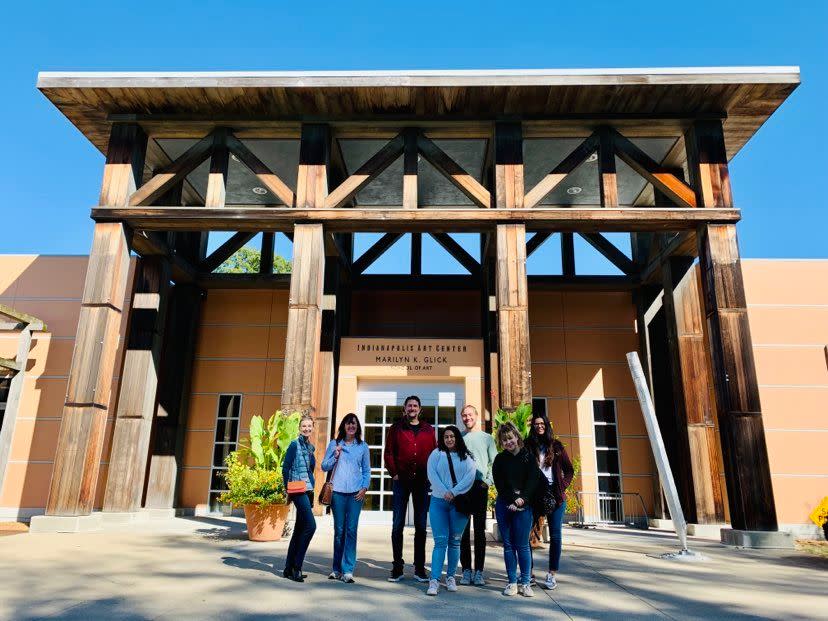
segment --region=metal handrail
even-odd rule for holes
[[[609,493],[605,492],[586,492],[578,491],[577,496],[579,505],[575,521],[569,522],[572,526],[588,528],[600,525],[623,525],[634,528],[647,529],[649,520],[645,505],[640,494],[636,492]]]

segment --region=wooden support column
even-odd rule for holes
[[[79,320],[46,510],[48,516],[75,516],[90,514],[94,502],[116,356],[123,303],[128,280],[129,252],[125,228],[120,222],[96,223],[81,303]],[[100,199],[102,204],[124,207],[142,177],[147,138],[137,125],[115,124],[111,132]]]
[[[723,500],[718,470],[718,448],[715,435],[714,408],[710,371],[708,367],[697,274],[691,258],[674,258],[668,260],[662,268],[664,284],[664,301],[672,372],[674,404],[677,422],[686,425],[686,455],[690,476],[686,478],[692,486],[689,494],[694,500],[694,505],[688,512],[687,520],[701,524],[722,522],[724,518]]]
[[[699,227],[698,238],[704,306],[707,322],[714,383],[731,522],[735,530],[775,531],[778,527],[751,339],[736,231],[734,224],[710,224]],[[730,207],[732,200],[721,121],[696,121],[686,135],[688,167],[699,207]]]
[[[191,378],[204,291],[194,285],[185,284],[172,287],[170,291],[159,378],[157,404],[153,426],[144,506],[149,509],[173,509],[177,504],[180,485],[184,438],[191,390]]]
[[[158,374],[170,277],[170,265],[165,259],[155,256],[140,259],[136,272],[124,361],[119,386],[119,396],[103,508],[107,512],[132,512],[140,509],[143,492],[150,437],[157,396]]]

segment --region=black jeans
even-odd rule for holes
[[[424,575],[425,561],[425,551],[427,520],[430,501],[428,479],[415,479],[413,480],[395,480],[392,484],[393,495],[392,500],[393,519],[391,541],[392,539],[393,567],[400,570],[404,567],[403,552],[403,533],[409,497],[413,498],[414,521],[415,527],[414,550],[414,568],[420,575]]]
[[[294,494],[289,497],[295,506],[296,516],[293,531],[289,545],[285,565],[287,569],[301,570],[307,549],[316,530],[316,522],[312,510],[313,491],[302,494]]]
[[[474,571],[480,571],[484,569],[486,549],[486,519],[488,499],[488,485],[477,479],[474,484],[476,504],[461,538],[461,566],[463,571],[472,569],[470,532],[473,524],[474,532]]]

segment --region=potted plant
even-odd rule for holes
[[[257,541],[278,541],[282,537],[288,512],[287,496],[281,470],[282,463],[289,443],[298,436],[300,413],[296,412],[289,414],[278,411],[265,422],[261,416],[252,416],[248,440],[240,442],[240,448],[227,456],[225,478],[229,489],[220,497],[220,501],[244,508],[249,540]]]

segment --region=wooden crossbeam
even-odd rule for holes
[[[378,176],[403,153],[404,145],[404,134],[400,133],[389,142],[336,188],[328,194],[325,200],[325,208],[338,208],[343,206],[365,186]]]
[[[641,208],[559,207],[504,210],[469,208],[450,208],[405,210],[398,208],[311,209],[254,207],[228,207],[212,209],[201,207],[118,207],[100,206],[92,209],[91,217],[98,222],[117,221],[127,223],[137,230],[232,231],[292,231],[295,224],[306,222],[322,222],[330,232],[488,232],[498,223],[523,222],[531,232],[540,230],[625,232],[636,231],[677,231],[693,229],[702,223],[734,223],[740,221],[740,210],[733,208],[688,209],[684,208]]]
[[[418,168],[417,130],[414,128],[407,128],[404,132],[404,167],[403,188],[403,208],[408,209],[414,209],[418,208]]]
[[[46,324],[41,320],[33,316],[15,309],[3,304],[0,304],[0,315],[11,318],[22,324],[30,326],[32,330],[41,331],[45,331],[47,328]]]
[[[526,244],[526,256],[527,258],[539,248],[554,232],[548,231],[540,231],[535,234]]]
[[[635,273],[635,265],[629,258],[600,233],[595,232],[593,233],[580,233],[580,236],[584,239],[614,265],[626,275],[630,275]]]
[[[227,146],[228,129],[219,127],[213,133],[213,149],[211,153],[205,201],[205,207],[224,207],[226,200],[226,192],[229,167],[229,150]]]
[[[195,266],[185,259],[183,253],[173,251],[167,243],[162,239],[158,233],[150,231],[135,231],[130,240],[130,248],[140,256],[165,256],[171,264],[171,277],[177,283],[189,283],[194,281],[198,271]]]
[[[351,272],[352,268],[351,258],[342,244],[338,234],[332,233],[326,233],[324,237],[325,246],[326,250],[326,254],[334,254],[338,257],[341,264],[348,272]]]
[[[594,132],[568,155],[524,196],[524,208],[530,208],[535,207],[562,182],[564,178],[572,172],[596,151],[599,146],[599,132]]]
[[[417,232],[411,234],[411,244],[410,267],[411,275],[422,275],[422,234]]]
[[[480,269],[480,264],[455,240],[447,233],[430,233],[431,237],[468,271],[472,274],[476,274]]]
[[[353,270],[356,274],[360,274],[366,270],[371,265],[401,237],[404,233],[386,233],[357,259],[352,264]]]
[[[599,130],[599,148],[598,152],[599,156],[598,160],[599,166],[599,185],[601,204],[604,207],[617,207],[619,203],[618,194],[616,166],[615,158],[614,137],[613,131],[609,128],[603,128]]]
[[[643,283],[657,282],[662,263],[672,257],[697,257],[697,236],[695,231],[685,231],[678,234],[671,240],[658,253],[641,271],[640,278]]]
[[[574,246],[574,238],[572,232],[562,232],[560,240],[561,244],[562,266],[563,275],[567,277],[574,277],[576,274]]]
[[[206,258],[199,266],[201,271],[211,272],[218,268],[221,264],[229,258],[255,236],[257,232],[237,232]]]
[[[0,369],[5,369],[9,371],[18,372],[21,370],[20,364],[13,360],[5,358],[0,357]]]
[[[287,185],[242,142],[231,133],[227,138],[228,148],[239,160],[245,166],[254,174],[262,185],[288,207],[294,206],[295,200],[295,194]]]
[[[491,196],[489,191],[433,142],[422,134],[419,134],[417,140],[418,149],[419,153],[453,184],[479,207],[486,208],[491,207]]]
[[[259,274],[273,274],[273,269],[275,242],[275,232],[264,232],[262,235],[262,239],[260,259],[260,265]]]
[[[164,167],[146,183],[130,196],[129,205],[136,206],[148,205],[159,198],[173,186],[184,178],[210,156],[214,147],[214,137],[212,132],[200,140],[168,166]]]
[[[662,166],[651,158],[635,144],[614,129],[608,129],[612,132],[615,152],[621,160],[652,184],[657,189],[665,194],[679,206],[688,207],[696,207],[696,197],[693,190],[667,168]]]

